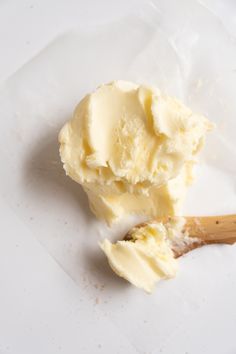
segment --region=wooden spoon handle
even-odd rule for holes
[[[219,243],[232,244],[236,242],[236,214],[232,215],[215,216],[201,217],[186,217],[186,229],[191,237],[196,237],[202,240],[204,244]]]

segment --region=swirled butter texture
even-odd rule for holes
[[[124,81],[116,81],[99,87],[94,92],[84,97],[77,107],[71,120],[66,123],[59,134],[60,148],[60,154],[66,173],[74,180],[82,185],[88,196],[91,209],[98,218],[104,219],[109,224],[126,214],[143,214],[149,217],[180,214],[186,188],[192,181],[192,168],[196,155],[204,143],[204,138],[211,125],[205,117],[194,113],[179,101],[162,93],[157,89]]]
[[[119,241],[113,244],[106,238],[100,245],[102,249],[105,253],[108,259],[109,264],[116,274],[125,279],[137,287],[143,289],[147,292],[152,292],[154,286],[159,280],[172,278],[176,275],[178,267],[177,259],[174,257],[174,253],[171,248],[173,243],[176,239],[188,238],[187,236],[182,234],[182,232],[185,222],[185,218],[177,218],[164,225],[162,222],[145,224],[143,226],[133,228],[129,234],[130,238],[131,239]]]

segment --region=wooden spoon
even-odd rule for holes
[[[179,238],[172,243],[172,249],[176,258],[177,258],[190,251],[201,246],[211,244],[234,244],[236,241],[236,214],[232,215],[217,216],[199,217],[185,217],[186,222],[183,230],[182,231],[183,235],[188,235],[189,242],[182,242],[181,238]],[[150,222],[151,224],[160,222],[166,224],[171,221],[175,217],[166,217],[162,218],[158,218]],[[126,235],[124,239],[129,241],[131,238],[131,230]],[[138,227],[142,227],[150,223],[148,222],[135,226]]]

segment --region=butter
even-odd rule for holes
[[[60,150],[61,159],[66,173],[74,180],[82,185],[88,196],[91,209],[98,218],[103,219],[109,224],[128,214],[142,214],[151,218],[156,216],[181,214],[181,209],[187,186],[192,182],[192,168],[197,154],[203,145],[206,132],[212,127],[209,121],[203,116],[195,114],[175,98],[170,97],[151,87],[141,86],[126,81],[116,81],[99,87],[92,93],[86,96],[78,105],[71,120],[66,123],[59,134]]]
[[[111,267],[117,275],[124,278],[137,287],[143,289],[148,293],[152,292],[156,283],[161,280],[172,278],[176,275],[178,268],[178,263],[174,256],[171,245],[182,239],[184,243],[188,235],[183,235],[182,231],[185,223],[185,218],[176,218],[164,225],[163,223],[150,223],[138,228],[133,228],[129,234],[132,239],[127,241],[123,240],[113,244],[106,238],[100,245],[107,257]]]

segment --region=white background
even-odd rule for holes
[[[102,237],[122,235],[127,226],[119,225],[110,231],[103,223],[96,221],[89,210],[86,197],[80,187],[65,177],[58,156],[57,133],[81,97],[100,83],[120,78],[154,83],[162,89],[180,97],[195,109],[208,115],[219,126],[210,137],[202,158],[195,185],[191,188],[185,209],[186,213],[199,214],[230,213],[236,211],[235,180],[236,167],[235,134],[236,9],[234,1],[135,1],[3,1],[0,4],[0,101],[1,127],[0,152],[1,159],[0,192],[1,231],[0,266],[0,353],[24,354],[85,353],[97,353],[236,354],[235,330],[236,326],[236,248],[231,246],[209,247],[196,251],[180,260],[180,273],[176,279],[158,285],[154,294],[150,296],[130,286],[112,273],[98,247],[97,243]]]

